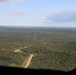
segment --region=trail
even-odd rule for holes
[[[15,49],[14,52],[17,53],[21,53],[22,52],[21,49],[25,49],[33,45],[29,45],[27,46],[18,48],[20,49]]]
[[[29,66],[32,59],[34,55],[32,54],[30,54],[30,56],[27,62],[27,63],[24,68],[27,68]]]

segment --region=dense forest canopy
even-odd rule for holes
[[[29,56],[29,54],[34,54],[34,56],[31,61],[31,63],[28,68],[34,68],[38,69],[36,68],[52,69],[61,70],[66,70],[64,71],[70,70],[76,67],[76,29],[74,28],[52,28],[46,27],[42,28],[38,27],[39,28],[35,27],[21,27],[23,28],[19,27],[18,28],[16,27],[0,27],[0,65],[7,66],[20,67],[24,67],[22,66],[23,62],[27,60]]]

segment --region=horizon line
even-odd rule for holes
[[[10,25],[0,25],[0,27],[20,27],[18,28],[23,27],[31,28],[29,27],[41,28],[49,27],[50,28],[76,28],[76,27],[72,27],[64,26],[65,27],[61,26],[25,26],[21,25],[23,26],[13,25],[8,26]]]

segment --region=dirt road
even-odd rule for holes
[[[31,54],[30,55],[30,56],[27,62],[27,63],[24,68],[27,68],[29,66],[33,56],[35,55]]]
[[[21,53],[22,52],[21,49],[25,49],[33,45],[29,45],[27,46],[18,48],[20,49],[15,49],[14,52],[17,53]]]

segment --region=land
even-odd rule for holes
[[[76,28],[53,28],[45,27],[40,28],[38,27],[39,28],[33,27],[0,27],[0,65],[3,66],[10,66],[14,67],[31,68],[38,69],[40,68],[45,69],[49,69],[62,70],[66,71],[74,69],[76,66]],[[28,55],[31,54],[35,56],[32,58],[33,57]]]
[[[24,68],[28,68],[28,66],[29,66],[34,55],[32,54],[31,53],[27,62],[24,66]],[[25,62],[24,61],[24,63],[25,63]]]

